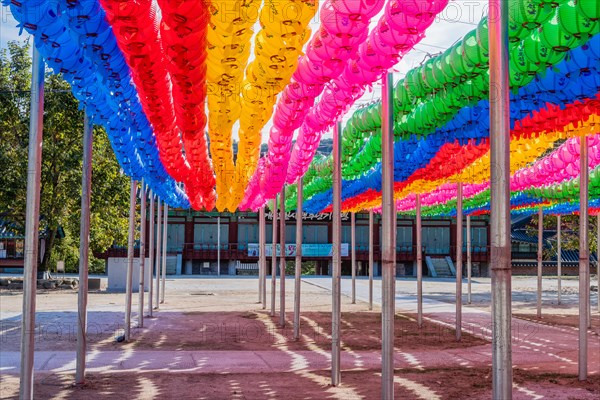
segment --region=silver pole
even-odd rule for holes
[[[264,280],[265,272],[265,229],[264,217],[265,217],[264,207],[259,208],[259,303],[263,305],[263,310],[265,307],[264,288],[265,284]]]
[[[468,295],[467,299],[469,304],[471,304],[472,287],[472,258],[471,247],[472,243],[471,236],[471,222],[470,215],[467,215],[466,219],[467,227],[466,237],[467,241],[467,265],[468,291]]]
[[[587,361],[588,342],[587,331],[589,324],[588,318],[590,294],[589,277],[589,254],[588,231],[588,196],[589,178],[587,137],[580,137],[580,213],[579,236],[579,341],[579,380],[582,381],[587,379],[588,370]]]
[[[130,339],[131,318],[132,304],[132,294],[133,264],[134,252],[135,230],[136,197],[136,193],[137,181],[131,179],[129,221],[128,241],[127,264],[126,287],[126,299],[125,322],[125,340],[127,343]]]
[[[283,329],[285,326],[285,279],[286,257],[285,229],[285,184],[281,188],[280,201],[281,214],[280,223],[280,284],[280,325]]]
[[[221,272],[221,239],[220,220],[220,216],[218,216],[217,219],[217,228],[218,226],[217,233],[217,276],[220,276]]]
[[[352,304],[356,304],[356,233],[355,214],[353,211],[351,214],[351,265],[352,287],[352,291],[351,300]]]
[[[456,265],[456,340],[460,342],[462,333],[462,265],[463,229],[463,186],[461,181],[457,185],[457,240],[456,257],[457,260]]]
[[[396,213],[393,194],[394,172],[394,152],[393,145],[394,141],[393,128],[393,73],[383,75],[382,82],[382,144],[381,148],[382,170],[382,399],[394,399],[394,328],[395,306],[395,247]]]
[[[278,212],[277,201],[277,194],[273,201],[274,205],[272,227],[272,250],[271,273],[271,305],[270,316],[275,317],[276,288],[277,257],[276,251],[277,245],[277,216]]]
[[[543,248],[543,210],[541,205],[538,210],[538,239],[537,262],[537,317],[540,318],[542,317],[542,270]]]
[[[374,213],[371,208],[369,211],[369,310],[373,310],[373,285],[374,263]]]
[[[260,208],[259,217],[260,219],[259,224],[259,238],[260,266],[262,271],[261,280],[261,295],[262,309],[266,309],[266,248],[266,237],[265,210],[264,206]]]
[[[300,330],[300,311],[301,289],[302,261],[302,240],[303,222],[302,218],[303,214],[303,178],[300,177],[297,184],[297,198],[296,221],[296,245],[295,268],[294,308],[294,315],[293,340],[299,340]]]
[[[162,256],[161,258],[162,246],[161,223],[162,214],[161,207],[161,200],[159,196],[157,199],[157,211],[156,234],[156,245],[155,268],[155,305],[155,309],[158,310],[160,306],[160,276],[161,264]]]
[[[155,232],[154,226],[155,220],[155,198],[154,194],[151,189],[149,194],[150,200],[150,208],[149,212],[150,216],[149,225],[149,261],[148,276],[149,282],[148,305],[148,317],[153,318],[153,288],[154,254],[155,248],[154,244]]]
[[[163,210],[163,227],[162,250],[162,276],[161,283],[160,302],[162,305],[165,301],[165,293],[167,261],[167,248],[168,216],[169,205],[164,201]]]
[[[421,204],[421,198],[420,194],[416,194],[416,248],[417,270],[417,318],[418,326],[422,328],[423,316],[423,303],[422,262],[422,227]]]
[[[340,334],[341,312],[341,157],[341,122],[338,121],[334,126],[333,143],[333,179],[332,246],[332,353],[331,382],[333,386],[338,386],[341,382],[341,372],[340,368],[341,354],[341,341]]]
[[[33,46],[33,56],[30,107],[30,114],[28,156],[28,167],[26,209],[26,224],[23,284],[23,315],[21,328],[20,399],[33,399],[35,322],[39,235],[39,215],[42,145],[44,101],[44,79],[45,65],[42,57],[35,46]]]
[[[78,323],[75,384],[83,384],[85,380],[85,371],[87,340],[87,310],[88,288],[89,252],[90,220],[90,210],[91,188],[92,164],[93,124],[86,113],[84,117],[82,174],[82,187],[80,229],[79,269],[78,308]]]
[[[144,301],[145,269],[145,263],[146,253],[145,249],[146,227],[147,220],[146,219],[146,186],[143,178],[141,184],[140,200],[141,204],[140,217],[140,232],[139,277],[138,302],[138,327],[142,328],[144,323]]]
[[[561,290],[562,268],[562,250],[561,219],[561,215],[557,215],[557,291],[558,299],[557,301],[560,306],[561,302],[561,296],[562,288]]]
[[[490,224],[492,315],[492,399],[512,400],[512,380],[511,315],[511,252],[510,229],[510,189],[509,185],[510,169],[510,135],[509,92],[508,17],[508,2],[501,0],[489,0],[489,29],[490,114],[491,195],[490,214]]]

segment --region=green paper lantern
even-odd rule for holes
[[[536,64],[530,61],[528,57],[526,57],[523,42],[518,47],[511,52],[510,57],[510,63],[511,73],[513,69],[517,72],[521,72],[521,73],[535,76],[540,69]]]
[[[441,88],[445,86],[450,83],[443,71],[443,66],[442,57],[436,57],[434,62],[433,77],[436,82],[437,82],[437,86]]]
[[[565,52],[558,52],[547,46],[542,43],[539,30],[535,30],[523,41],[524,51],[525,54],[531,62],[545,67],[554,65],[563,60],[565,56]]]
[[[539,31],[540,35],[539,36],[540,42],[546,47],[550,48],[556,52],[567,52],[572,48],[576,47],[578,42],[576,37],[574,35],[570,34],[563,30],[558,21],[558,12],[554,18],[542,27]]]
[[[403,84],[403,80],[397,84],[395,88],[394,99],[394,109],[397,115],[401,115],[407,113],[412,107],[412,102],[408,92]]]
[[[423,86],[432,90],[437,90],[438,88],[436,80],[434,78],[433,74],[434,62],[435,58],[430,58],[425,61],[422,67],[420,68],[421,72],[421,78],[423,82]]]
[[[367,111],[367,120],[369,124],[369,129],[373,129],[377,126],[380,126],[382,121],[381,118],[381,109],[375,105],[371,105]]]
[[[600,5],[598,0],[577,0],[576,6],[579,13],[592,21],[596,21],[600,20]]]
[[[404,84],[409,93],[414,97],[419,98],[425,95],[425,90],[422,85],[422,81],[420,78],[420,73],[419,68],[415,68],[410,71],[407,74],[404,79]]]
[[[463,47],[463,42],[459,41],[454,45],[450,49],[449,55],[445,61],[447,67],[453,72],[456,77],[460,78],[461,81],[468,79],[468,74],[474,70],[471,63],[471,68],[467,68],[469,64],[465,65],[465,60],[462,49]]]
[[[488,68],[487,61],[484,61],[485,58],[481,55],[479,45],[477,39],[477,31],[473,30],[467,34],[462,42],[462,52],[464,59],[463,61],[465,69],[470,73],[474,73],[477,69]]]
[[[521,0],[517,2],[516,20],[517,18],[523,27],[530,31],[534,29],[538,28],[552,17],[554,13],[553,7],[549,4],[535,0]],[[527,36],[526,34],[522,39]]]
[[[589,39],[589,37],[598,33],[600,26],[600,22],[592,20],[581,13],[576,5],[575,1],[571,0],[559,8],[558,13],[558,21],[562,29],[566,32],[575,36],[576,37]],[[596,7],[600,9],[600,3],[596,1]]]
[[[441,59],[442,74],[444,75],[447,83],[454,87],[459,85],[460,80],[460,75],[457,75],[452,68],[451,61],[452,54],[455,46],[451,46],[442,54]]]

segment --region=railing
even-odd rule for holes
[[[10,248],[0,249],[0,260],[3,259],[23,259],[24,257],[24,253],[22,252],[17,252],[15,248],[13,247],[14,248],[8,247]]]
[[[258,255],[248,255],[248,243],[228,243],[218,246],[215,244],[208,244],[188,243],[183,245],[183,259],[209,260],[213,260],[217,258],[220,248],[220,259],[252,260],[258,259]],[[416,246],[412,245],[398,245],[396,248],[397,261],[411,261],[416,260]],[[360,245],[356,247],[357,260],[366,261],[369,257],[369,251],[368,246]],[[381,245],[374,245],[374,258],[379,261],[381,258]],[[351,251],[349,251],[348,256],[341,257],[346,260],[351,258]],[[422,250],[424,258],[427,250],[424,245]],[[329,257],[304,257],[308,259],[312,258],[323,259]]]
[[[537,259],[537,251],[512,251],[511,254],[511,259],[516,260],[528,260],[530,259],[536,261]]]
[[[474,262],[489,262],[490,258],[490,246],[471,246],[471,260]],[[456,261],[456,246],[450,246],[450,256],[453,261]],[[463,263],[465,263],[467,259],[467,246],[463,244]]]
[[[23,239],[0,239],[0,259],[24,259],[23,244]],[[16,250],[19,249],[19,251]]]

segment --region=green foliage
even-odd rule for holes
[[[563,250],[579,250],[579,215],[565,215],[561,217],[561,246]],[[588,240],[589,244],[590,253],[597,253],[597,240],[598,234],[597,221],[597,217],[590,215],[589,220]],[[543,221],[543,226],[544,230],[551,230],[556,232],[557,228],[557,217],[553,216],[544,216]],[[554,237],[549,240],[550,248],[544,250],[544,259],[548,259],[557,254],[557,239]],[[538,232],[538,217],[536,213],[532,218],[526,229],[528,234],[532,236],[537,236]]]
[[[82,141],[84,113],[71,93],[69,85],[60,76],[47,73],[45,77],[44,114],[40,211],[40,229],[47,231],[46,252],[40,268],[46,270],[58,260],[64,260],[66,270],[73,272],[78,270],[82,161]],[[29,43],[22,44],[11,42],[0,53],[0,212],[24,228],[26,196],[31,70],[31,60],[29,54]],[[97,270],[103,267],[103,261],[95,262],[92,253],[104,251],[113,244],[125,245],[127,238],[128,198],[129,179],[123,175],[111,149],[107,135],[101,127],[94,128],[90,242],[91,263]],[[62,226],[66,234],[65,239],[55,239],[57,229]]]
[[[301,274],[303,275],[314,275],[316,270],[316,261],[302,261]],[[286,260],[286,276],[295,276],[295,261],[291,260]],[[279,269],[279,264],[278,267]]]

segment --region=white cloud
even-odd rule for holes
[[[14,18],[9,7],[3,5],[0,9],[0,48],[6,48],[8,41],[25,41],[29,35],[25,32],[19,36],[19,28],[16,27],[18,23]]]

